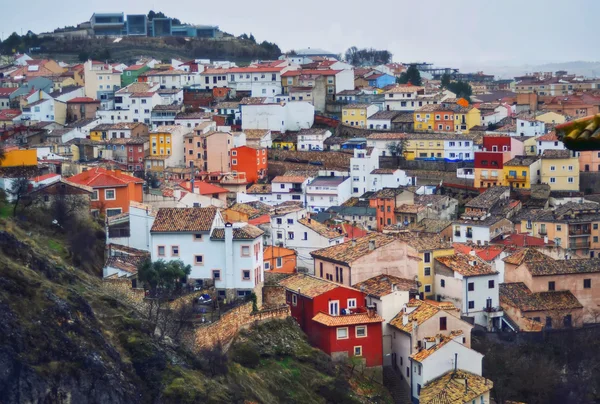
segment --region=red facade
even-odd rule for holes
[[[504,153],[500,152],[488,152],[476,152],[475,157],[474,168],[489,169],[495,170],[496,169],[502,170],[503,166]]]
[[[511,138],[508,136],[483,136],[483,150],[490,152],[504,152],[511,151]]]
[[[237,172],[246,174],[246,180],[251,183],[256,183],[259,179],[264,179],[267,173],[268,162],[266,149],[256,149],[246,146],[241,146],[236,148],[231,149],[231,170]]]
[[[146,151],[144,147],[144,143],[140,142],[130,142],[127,146],[127,169],[130,171],[139,171],[144,170],[144,162]]]
[[[371,208],[376,208],[377,231],[382,232],[384,227],[390,225],[396,225],[396,216],[394,212],[395,208],[396,202],[394,198],[374,198],[369,201]]]
[[[340,286],[312,298],[293,291],[286,291],[286,299],[291,308],[291,314],[298,322],[303,330],[308,336],[311,343],[328,354],[334,356],[346,353],[349,357],[358,356],[364,359],[367,367],[381,366],[383,358],[382,341],[382,323],[383,319],[375,314],[371,317],[365,308],[366,300],[366,295],[358,290]],[[330,315],[330,305],[337,303],[338,315]],[[338,338],[338,331],[341,327],[346,329],[344,338]],[[356,348],[360,348],[360,355],[356,355]],[[345,312],[353,314],[341,314]]]

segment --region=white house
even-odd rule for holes
[[[499,308],[499,273],[487,263],[474,254],[465,254],[457,253],[453,255],[435,258],[435,285],[434,289],[439,300],[452,302],[460,311],[462,316],[472,318],[476,324],[486,327],[491,331],[494,326],[493,318],[502,317],[502,312]]]
[[[151,232],[151,260],[180,260],[187,265],[191,265],[192,269],[189,278],[196,281],[213,280],[220,296],[232,298],[246,296],[260,286],[264,280],[263,267],[263,246],[262,239],[263,231],[252,225],[244,223],[224,223],[222,216],[216,208],[164,208],[158,210]]]
[[[151,70],[143,74],[147,79],[148,82],[159,83],[161,89],[181,89],[185,87],[191,87],[203,85],[203,83],[201,75],[197,73],[188,72],[180,70]],[[226,87],[226,82],[224,86]]]
[[[478,107],[481,113],[481,125],[486,126],[494,124],[511,115],[512,111],[510,106],[506,104],[486,103],[481,103]]]
[[[40,122],[51,122],[55,121],[54,99],[47,98],[42,98],[34,102],[28,104],[22,108],[22,114],[20,118],[22,120],[26,120]],[[48,95],[45,92],[40,92],[44,95]]]
[[[385,110],[402,111],[415,111],[419,106],[417,100],[417,95],[424,94],[424,87],[408,85],[398,85],[384,93],[385,103]]]
[[[288,176],[284,175],[275,177],[271,183],[272,200],[273,198],[278,203],[290,201],[300,202],[303,206],[306,204],[305,195],[306,186],[311,179],[311,177],[296,175],[298,176]],[[269,202],[263,201],[267,203]]]
[[[294,131],[311,128],[314,122],[315,107],[309,103],[304,101],[286,102],[277,102],[272,98],[251,98],[242,100],[241,105],[242,130],[251,129],[266,129],[279,132]]]
[[[115,244],[150,252],[151,248],[150,231],[154,222],[156,212],[151,205],[130,201],[129,212],[107,218],[106,245]]]
[[[308,215],[306,209],[296,206],[289,206],[275,207],[271,218],[271,244],[275,246],[280,246],[296,250],[297,254],[297,262],[298,268],[304,268],[309,274],[314,274],[314,261],[310,253],[316,250],[344,242],[344,236],[311,218]]]
[[[284,66],[251,66],[232,68],[226,70],[228,82],[228,86],[237,91],[243,91],[250,92],[252,97],[265,97],[274,96],[282,93],[281,74],[288,69]]]
[[[545,150],[565,150],[566,148],[563,142],[559,140],[557,136],[556,137],[556,132],[553,131],[551,132],[536,138],[538,155],[542,155]]]
[[[447,160],[466,161],[470,161],[474,160],[475,155],[475,151],[479,150],[479,147],[475,145],[474,141],[470,139],[453,138],[453,140],[444,140],[444,158]]]
[[[306,185],[306,205],[311,211],[316,212],[325,211],[332,206],[339,206],[349,199],[352,195],[352,181],[350,177],[334,176],[319,176]]]
[[[526,137],[530,137],[532,136],[536,137],[545,134],[545,123],[534,118],[517,117],[516,122],[516,136]]]
[[[374,148],[370,151],[362,149],[354,149],[354,157],[350,159],[351,177],[351,196],[357,197],[367,192],[375,192],[386,187],[395,188],[406,185],[411,181],[406,175],[405,171],[397,169],[379,169],[379,149]]]
[[[372,147],[377,149],[381,154],[381,156],[385,156],[396,155],[396,150],[402,143],[406,138],[406,134],[402,133],[373,133],[367,137],[367,147]]]
[[[324,150],[324,140],[332,136],[331,130],[314,128],[315,129],[306,129],[302,130],[298,133],[297,140],[297,150]]]
[[[206,68],[200,75],[200,81],[198,87],[207,90],[211,90],[214,88],[224,88],[228,87],[227,74],[228,73],[227,69],[219,68]]]
[[[453,222],[453,242],[464,243],[471,242],[481,246],[489,243],[494,239],[504,234],[512,233],[514,227],[510,221],[502,216],[494,216],[488,215],[483,217],[473,218],[468,218],[464,216],[460,219]]]

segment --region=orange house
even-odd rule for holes
[[[295,250],[287,248],[274,246],[267,246],[264,250],[263,255],[264,265],[264,269],[272,273],[282,273],[291,274],[296,273],[297,263],[297,253]]]
[[[77,175],[68,178],[69,182],[90,187],[93,189],[91,200],[91,209],[94,214],[103,214],[107,216],[113,216],[122,213],[128,213],[131,200],[140,203],[143,201],[143,186],[144,180],[121,172],[120,170],[108,170],[100,167],[96,167],[83,172]]]
[[[248,183],[255,183],[259,180],[264,179],[267,173],[268,162],[267,155],[267,150],[263,148],[253,148],[246,146],[242,146],[231,149],[231,170],[234,172],[245,172]]]
[[[397,188],[384,188],[376,192],[371,196],[369,198],[369,206],[376,209],[377,231],[382,232],[384,227],[397,224],[395,211],[396,207],[405,204],[410,205],[414,205],[414,194],[404,188],[401,187]]]

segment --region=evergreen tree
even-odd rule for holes
[[[419,71],[415,65],[410,65],[406,71],[401,74],[401,76],[397,79],[397,83],[401,84],[405,84],[410,83],[413,85],[418,86],[422,85],[422,80]]]

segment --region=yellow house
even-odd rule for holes
[[[556,125],[564,123],[566,121],[566,117],[564,115],[551,111],[536,116],[536,120],[541,121],[548,125]]]
[[[427,234],[422,233],[418,235],[412,232],[398,233],[398,238],[406,242],[411,247],[417,251],[420,258],[418,268],[419,292],[422,293],[423,298],[432,298],[435,292],[434,285],[434,275],[435,277],[434,263],[435,259],[439,257],[453,255],[455,252],[452,244],[443,240],[439,235]]]
[[[468,133],[470,129],[481,124],[481,115],[480,110],[474,107],[468,107],[466,108],[462,107],[454,113],[455,123],[455,131],[464,133]]]
[[[525,155],[531,156],[535,156],[538,154],[537,151],[537,144],[536,137],[532,136],[523,141],[523,143]],[[515,138],[520,141],[521,139],[518,137]]]
[[[541,168],[541,159],[537,156],[517,156],[512,159],[504,163],[503,171],[504,177],[502,185],[516,188],[531,189],[531,184],[537,184],[541,183],[541,178],[540,174]]]
[[[579,159],[572,156],[572,152],[568,150],[545,150],[542,155],[541,166],[541,182],[549,185],[552,191],[579,191]]]
[[[150,132],[149,137],[150,135],[149,142],[152,147],[150,149],[150,156],[167,156],[171,155],[171,150],[172,140],[171,133],[164,131],[156,131],[154,132]]]
[[[444,139],[443,141],[444,134],[436,134],[424,133],[422,134],[412,134],[407,136],[404,146],[404,157],[408,160],[414,160],[418,158],[435,158],[444,159]]]
[[[368,104],[350,104],[342,107],[342,123],[348,126],[355,126],[363,128],[367,128],[367,121],[368,117],[372,115],[378,111],[377,106]]]
[[[432,104],[430,105],[426,105],[418,109],[414,113],[414,130],[418,132],[423,131],[430,131],[434,130],[435,126],[435,120],[434,118],[436,109],[440,106]]]
[[[13,149],[11,150],[5,150],[5,159],[0,160],[0,167],[6,167],[29,166],[37,166],[37,149]]]

